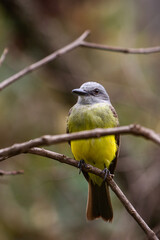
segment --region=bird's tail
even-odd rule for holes
[[[112,221],[113,216],[113,212],[111,202],[109,193],[109,189],[108,185],[104,182],[103,182],[100,187],[99,185],[93,183],[90,178],[89,183],[88,197],[87,210],[87,218],[88,220],[92,220],[96,218],[102,217],[105,221]]]

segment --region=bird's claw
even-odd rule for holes
[[[85,166],[85,161],[83,159],[78,162],[79,173],[79,175],[82,171],[83,166]]]
[[[110,173],[110,171],[106,168],[105,167],[103,171],[104,175],[103,181],[105,182],[107,178],[108,177],[112,177],[112,179],[114,175]]]

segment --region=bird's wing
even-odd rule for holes
[[[66,133],[71,133],[69,132],[68,121],[70,114],[71,116],[72,109],[72,107],[69,111],[67,119],[67,122]],[[67,142],[70,144],[70,141]]]
[[[113,159],[109,167],[109,170],[111,174],[115,174],[114,173],[117,163],[117,159],[119,155],[120,143],[120,136],[119,134],[115,134],[115,138],[117,145],[117,150],[115,158]],[[111,104],[110,108],[114,116],[117,120],[117,126],[119,126],[118,116],[113,106]]]

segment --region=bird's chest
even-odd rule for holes
[[[97,105],[89,106],[81,106],[77,108],[75,107],[72,111],[72,113],[69,119],[68,125],[69,129],[69,132],[74,132],[79,131],[88,130],[96,128],[105,128],[112,127],[113,123],[112,118],[112,114],[111,114],[109,106],[105,105],[95,104]]]

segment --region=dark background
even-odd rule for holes
[[[86,81],[96,81],[104,85],[108,92],[112,102],[118,113],[121,125],[127,125],[133,123],[137,123],[160,132],[160,54],[142,55],[129,55],[100,51],[84,48],[78,48],[19,80],[2,91],[0,98],[0,148],[6,147],[14,143],[28,140],[46,134],[59,134],[65,132],[66,124],[66,117],[71,106],[76,102],[76,98],[71,94],[71,90],[78,87]],[[39,0],[0,0],[0,53],[2,53],[5,47],[9,47],[9,52],[3,64],[0,68],[0,77],[1,81],[12,75],[32,63],[37,61],[80,36],[86,29],[92,30],[88,41],[104,44],[125,47],[148,47],[160,45],[160,2],[156,0],[151,1],[147,0],[132,1],[98,0],[74,0],[45,1]],[[107,223],[101,220],[86,222],[85,212],[87,196],[87,183],[81,174],[74,168],[49,159],[26,154],[17,156],[2,162],[0,168],[4,170],[15,170],[24,169],[25,173],[19,176],[0,177],[0,239],[7,240],[57,239],[62,240],[86,239],[99,240],[108,239],[113,240],[120,239],[145,239],[145,235],[137,224],[127,212],[115,195],[111,193],[114,215],[113,223]],[[131,202],[150,227],[158,232],[160,219],[160,191],[159,162],[160,148],[148,140],[132,136],[122,136],[121,151],[116,173],[115,180]],[[71,156],[70,146],[66,143],[49,147],[49,149]]]

